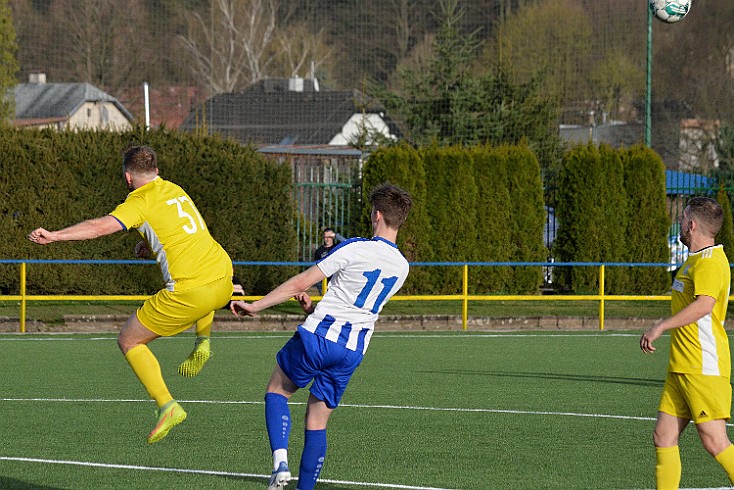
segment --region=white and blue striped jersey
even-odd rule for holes
[[[314,312],[307,317],[302,326],[306,330],[344,346],[351,350],[366,352],[376,321],[383,306],[402,286],[409,272],[409,264],[395,244],[380,237],[375,237],[371,239],[353,238],[340,243],[322,260],[316,264],[327,277],[331,276],[327,291],[322,300],[317,304]]]

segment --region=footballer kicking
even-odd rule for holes
[[[42,245],[60,241],[87,240],[134,228],[138,230],[146,241],[135,246],[137,255],[149,253],[155,256],[164,278],[165,287],[146,301],[127,321],[118,334],[118,345],[134,372],[158,407],[156,425],[146,438],[151,445],[163,439],[171,429],[185,420],[188,414],[173,398],[164,381],[159,363],[147,344],[158,337],[175,335],[196,324],[198,339],[194,350],[180,368],[181,374],[188,376],[197,374],[210,355],[208,336],[215,311],[227,304],[232,295],[232,263],[227,253],[210,234],[203,219],[191,199],[181,187],[158,176],[157,156],[151,148],[144,146],[131,146],[123,152],[123,175],[130,192],[125,201],[107,216],[88,220],[57,231],[49,231],[39,227],[28,235],[29,240]]]
[[[412,199],[407,192],[391,184],[382,184],[370,193],[372,227],[374,235],[373,239],[355,238],[349,239],[334,247],[329,255],[305,271],[289,279],[259,300],[252,303],[233,301],[230,309],[236,314],[242,313],[252,316],[265,309],[295,297],[308,315],[292,337],[276,355],[276,364],[267,387],[265,398],[265,421],[273,458],[273,469],[268,490],[282,489],[292,477],[288,462],[288,447],[291,423],[288,401],[297,390],[311,384],[305,419],[305,440],[299,468],[297,490],[313,490],[325,460],[327,445],[326,429],[329,416],[338,405],[352,375],[361,362],[369,344],[378,315],[387,300],[401,288],[409,272],[409,264],[396,246],[397,232],[405,221],[412,206]],[[314,307],[304,290],[330,276],[329,287],[322,300]]]

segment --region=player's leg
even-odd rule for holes
[[[232,278],[226,277],[217,280],[201,288],[194,289],[203,293],[192,297],[196,307],[204,306],[206,302],[210,307],[206,313],[195,321],[196,339],[194,349],[178,369],[179,374],[186,377],[197,376],[205,364],[213,354],[210,340],[215,311],[228,303],[232,296],[233,290]]]
[[[655,472],[657,489],[678,489],[682,471],[680,455],[678,444],[679,437],[689,422],[689,420],[676,417],[672,415],[662,412],[658,412],[658,417],[653,434],[653,438],[656,452],[656,465]]]
[[[163,379],[160,366],[156,358],[147,346],[149,342],[161,336],[146,328],[139,320],[135,312],[118,333],[118,345],[126,359],[152,399],[161,407],[173,399]]]
[[[211,332],[214,316],[214,310],[196,322],[196,339],[194,348],[185,361],[182,362],[178,369],[179,374],[186,377],[192,377],[198,375],[204,365],[213,354],[211,350],[210,340]]]
[[[717,461],[724,469],[727,473],[731,482],[734,483],[734,448],[728,437],[726,429],[726,421],[722,419],[701,423],[696,426],[701,440],[704,447]]]
[[[729,418],[731,410],[732,390],[729,378],[718,376],[690,375],[688,388],[689,400],[699,436],[705,449],[711,454],[727,473],[730,482],[734,483],[734,448],[727,434],[726,422]]]
[[[265,396],[265,414],[266,426],[273,459],[273,469],[268,489],[273,490],[284,487],[290,479],[291,475],[288,464],[288,451],[289,439],[292,423],[288,402],[292,394],[299,389],[288,377],[278,365],[276,365],[270,378]]]
[[[319,476],[325,460],[327,449],[327,440],[326,429],[328,421],[333,409],[329,408],[324,401],[320,400],[312,394],[309,397],[306,414],[306,424],[304,436],[304,446],[299,469],[298,490],[313,490]]]
[[[327,450],[327,436],[326,429],[329,418],[338,405],[354,372],[364,358],[362,352],[353,351],[335,342],[314,335],[308,344],[309,363],[318,366],[319,372],[314,376],[314,380],[310,387],[310,394],[307,407],[303,450],[299,470],[298,490],[313,490],[325,462]]]
[[[148,436],[148,443],[154,443],[166,436],[172,427],[184,421],[187,413],[173,399],[163,379],[160,364],[146,344],[160,336],[146,328],[139,320],[136,312],[131,316],[118,335],[118,345],[134,372],[158,407],[157,415],[158,419],[155,427]]]

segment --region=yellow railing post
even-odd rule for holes
[[[26,266],[26,262],[21,262],[20,267],[20,292],[21,298],[20,321],[20,332],[25,334],[26,328]]]
[[[604,321],[605,293],[605,268],[604,264],[600,265],[599,284],[600,301],[599,314],[599,329],[602,330],[604,329]]]
[[[468,326],[468,264],[463,264],[462,284],[463,302],[462,307],[462,330],[467,330]]]

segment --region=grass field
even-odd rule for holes
[[[639,352],[637,332],[375,334],[368,353],[330,423],[328,453],[318,490],[369,489],[653,489],[654,452],[650,436],[666,366],[668,336],[658,341],[658,352],[647,357]],[[290,335],[267,333],[220,334],[213,341],[215,356],[197,378],[179,378],[175,369],[194,343],[190,332],[173,338],[157,340],[150,345],[159,358],[170,389],[190,414],[188,419],[159,443],[148,447],[144,439],[154,423],[154,406],[122,357],[112,335],[36,334],[0,334],[0,435],[0,489],[264,489],[271,463],[263,416],[263,392],[277,351]],[[725,473],[703,449],[692,427],[682,437],[683,488],[720,488],[728,483]],[[297,470],[302,442],[302,419],[307,392],[294,395],[290,461]]]

